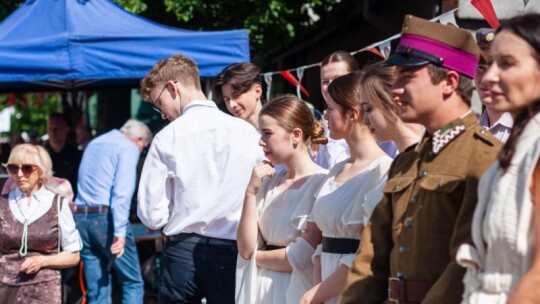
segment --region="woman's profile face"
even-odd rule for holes
[[[377,140],[382,141],[387,141],[392,140],[392,133],[395,131],[390,127],[395,123],[392,122],[384,115],[383,110],[376,106],[362,93],[360,94],[361,107],[363,111],[363,122],[375,136]]]
[[[280,126],[280,125],[276,119],[268,115],[261,115],[259,118],[259,124],[261,137],[259,141],[259,144],[263,149],[264,154],[267,159],[274,164],[283,164],[295,150],[293,147],[293,138],[292,134]]]
[[[501,112],[508,112],[517,113],[533,101],[540,98],[540,67],[534,55],[534,51],[530,45],[524,40],[511,32],[506,30],[501,30],[496,36],[492,46],[492,51],[493,63],[491,64],[484,77],[484,81],[489,85],[492,101],[492,106],[494,110]]]
[[[257,84],[253,85],[250,90],[244,93],[237,95],[230,84],[224,84],[221,89],[223,99],[229,112],[236,117],[246,120],[248,120],[254,116],[252,115],[257,115],[256,110],[260,101],[262,90],[261,86]]]

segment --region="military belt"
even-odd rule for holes
[[[419,303],[423,300],[433,284],[429,282],[421,281],[417,281],[405,280],[394,277],[390,277],[389,280],[388,297],[389,301],[396,303]]]

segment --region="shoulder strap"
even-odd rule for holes
[[[54,199],[53,203],[56,204],[57,209],[58,229],[58,247],[57,252],[60,253],[61,251],[61,235],[60,219],[60,215],[62,204],[64,200],[65,199],[61,196],[57,194],[56,193]]]

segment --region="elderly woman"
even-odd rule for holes
[[[5,166],[16,186],[7,195],[0,198],[0,265],[0,298],[7,303],[29,303],[37,300],[44,303],[61,303],[60,274],[59,269],[76,265],[79,261],[79,252],[83,247],[69,207],[64,198],[49,189],[49,182],[52,172],[52,163],[50,157],[44,148],[29,144],[20,144],[13,149]]]

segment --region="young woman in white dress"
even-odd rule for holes
[[[418,124],[404,122],[400,119],[398,107],[393,101],[393,97],[391,92],[391,88],[395,80],[394,66],[385,66],[384,61],[366,66],[362,71],[363,75],[361,80],[360,103],[364,112],[364,122],[380,142],[392,141],[396,144],[398,151],[401,153],[407,148],[419,142],[425,131],[424,127]]]
[[[314,224],[307,222],[315,198],[315,194],[326,175],[327,171],[314,163],[309,154],[309,144],[323,144],[327,142],[322,126],[316,122],[307,104],[293,95],[285,95],[274,98],[262,107],[259,118],[259,126],[261,134],[260,143],[268,160],[255,167],[247,189],[237,235],[239,255],[237,269],[236,294],[236,303],[254,304],[289,303],[298,303],[302,294],[311,287],[312,269],[311,257],[320,241],[320,235]],[[286,169],[275,172],[274,167],[277,163],[283,165]]]
[[[514,125],[510,135],[499,156],[499,160],[483,174],[478,187],[479,201],[474,214],[472,226],[473,245],[467,244],[460,245],[456,260],[467,269],[464,279],[465,288],[462,303],[488,304],[493,303],[540,303],[540,118],[540,13],[515,17],[501,23],[492,45],[493,62],[485,73],[483,80],[489,87],[493,108],[500,112],[510,112],[514,118]]]
[[[364,114],[359,102],[362,72],[354,72],[335,79],[328,87],[329,97],[327,101],[328,108],[325,115],[330,133],[330,137],[337,139],[345,139],[350,151],[350,158],[336,164],[330,171],[327,177],[321,186],[310,219],[322,231],[322,243],[317,247],[317,252],[314,256],[314,287],[303,296],[301,303],[339,303],[339,297],[345,286],[348,271],[355,257],[366,216],[370,211],[363,208],[369,205],[374,206],[382,197],[382,186],[392,159],[379,147],[372,133],[363,121]]]

